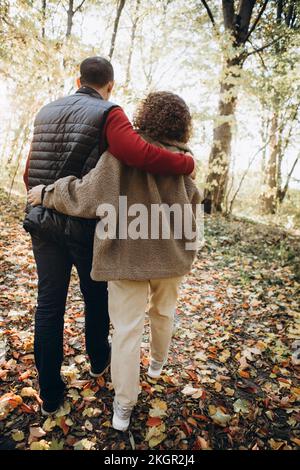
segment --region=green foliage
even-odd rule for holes
[[[213,139],[213,126],[229,127],[234,141],[253,141],[253,154],[257,153],[252,165],[248,151],[249,169],[243,164],[244,150],[229,150],[229,183],[226,197],[227,207],[237,211],[241,206],[255,206],[248,196],[252,178],[242,176],[255,169],[260,193],[265,181],[266,166],[270,153],[270,122],[275,111],[279,122],[277,139],[280,143],[278,178],[278,188],[283,188],[296,154],[300,139],[298,113],[300,83],[299,62],[299,10],[297,6],[295,23],[286,24],[287,2],[283,1],[284,9],[281,22],[277,21],[276,2],[270,1],[246,44],[236,44],[236,32],[225,29],[220,0],[208,1],[214,21],[214,27],[202,2],[191,0],[154,0],[140,3],[137,11],[137,0],[127,0],[120,20],[113,59],[117,81],[113,99],[123,105],[131,118],[138,101],[151,89],[166,89],[181,94],[190,106],[194,117],[194,132],[191,146],[199,160],[199,183],[203,189],[208,167],[208,161]],[[0,154],[2,167],[1,180],[5,177],[14,188],[19,188],[21,176],[28,150],[34,117],[39,108],[46,102],[73,91],[80,61],[87,55],[96,54],[108,55],[117,1],[107,2],[86,0],[79,11],[80,0],[74,0],[71,34],[67,36],[67,26],[69,1],[46,0],[46,11],[42,10],[43,1],[35,0],[0,1],[0,73],[1,79],[0,92],[5,98],[0,110],[2,143]],[[222,174],[226,151],[221,150],[213,168],[216,174]],[[250,28],[264,5],[264,0],[256,0]],[[220,111],[220,103],[225,107],[236,100],[230,112]],[[136,30],[132,40],[132,28],[136,21]],[[235,0],[235,12],[240,3]],[[242,204],[236,194],[244,199]],[[241,57],[241,65],[235,62]],[[225,138],[221,131],[221,140]]]

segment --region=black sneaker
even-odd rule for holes
[[[91,377],[96,378],[100,377],[109,369],[111,361],[111,350],[110,350],[108,358],[103,368],[99,370],[95,369],[91,367],[89,372]]]
[[[42,415],[47,416],[49,416],[55,414],[59,409],[62,404],[63,404],[64,400],[64,396],[61,397],[61,398],[55,401],[50,401],[44,400],[42,405],[41,406],[41,411]]]

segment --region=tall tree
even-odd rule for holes
[[[223,47],[223,62],[220,80],[219,100],[218,109],[218,118],[213,133],[213,141],[211,151],[209,158],[209,169],[206,182],[205,197],[205,207],[208,212],[217,211],[221,211],[227,184],[230,160],[234,118],[237,102],[237,81],[240,75],[244,62],[248,55],[245,47],[255,29],[259,23],[264,12],[270,0],[258,1],[260,0],[241,0],[238,2],[234,0],[222,0],[222,23],[223,29],[218,28],[217,35],[225,40],[225,47]],[[213,27],[216,31],[217,28],[215,16],[207,1],[202,0],[202,4],[206,10]],[[257,8],[257,12],[253,20],[255,5]]]
[[[276,21],[279,30],[283,32],[281,39],[274,44],[269,53],[271,62],[268,73],[274,79],[273,92],[269,101],[269,107],[271,110],[271,118],[269,155],[266,166],[261,196],[261,208],[263,213],[268,214],[275,214],[278,204],[282,202],[287,192],[290,179],[298,161],[298,156],[295,160],[288,174],[285,184],[282,187],[282,165],[284,154],[290,142],[294,126],[297,121],[299,113],[299,94],[292,83],[293,75],[293,68],[295,68],[294,56],[291,51],[295,48],[293,32],[300,30],[300,6],[297,0],[277,0]]]

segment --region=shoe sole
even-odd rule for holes
[[[124,432],[128,430],[129,427],[129,423],[127,427],[118,426],[114,421],[113,419],[112,425],[113,429],[118,430],[116,431]]]
[[[154,375],[154,374],[152,375],[148,370],[147,373],[148,377],[152,378],[153,379],[159,379],[161,376],[162,372],[159,373],[159,375]]]
[[[102,377],[105,373],[106,372],[109,370],[110,365],[108,365],[102,372],[98,374],[94,373],[90,370],[89,373],[92,378],[97,378]]]
[[[54,415],[58,412],[59,408],[58,408],[52,412],[48,412],[42,408],[41,409],[41,414],[44,416],[49,416]]]

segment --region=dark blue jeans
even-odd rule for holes
[[[90,276],[92,264],[92,243],[85,245],[71,242],[66,239],[65,243],[59,244],[41,239],[33,234],[32,243],[38,274],[38,295],[35,319],[35,334],[34,347],[35,361],[38,372],[41,398],[49,402],[54,402],[60,399],[65,387],[60,375],[63,358],[63,342],[64,314],[72,266],[75,265],[80,279],[80,288],[85,302],[85,332],[86,348],[93,370],[102,370],[107,361],[109,353],[109,345],[108,341],[109,327],[107,282],[94,282]]]

